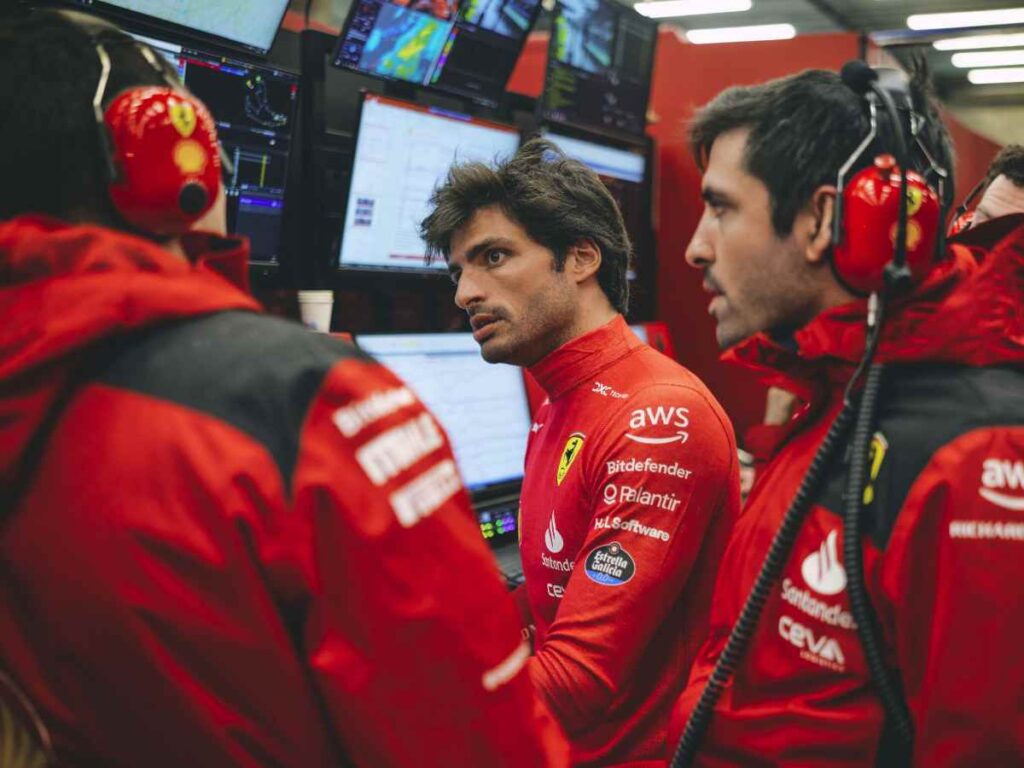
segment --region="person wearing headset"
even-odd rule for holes
[[[674,714],[670,744],[680,743],[671,765],[928,765],[1008,765],[1024,761],[1023,670],[1017,659],[1024,618],[1019,592],[1024,576],[1024,287],[1024,230],[1018,225],[984,248],[927,249],[910,288],[889,297],[888,318],[878,327],[876,299],[866,302],[855,275],[858,259],[880,270],[891,259],[899,225],[896,215],[873,222],[878,189],[892,191],[890,213],[899,209],[901,179],[882,129],[847,175],[863,179],[867,208],[845,205],[839,230],[847,245],[844,265],[834,230],[840,169],[866,138],[878,100],[868,102],[835,72],[813,70],[754,86],[727,89],[698,112],[689,130],[693,153],[702,171],[703,214],[686,252],[687,262],[701,271],[725,359],[794,394],[798,407],[766,448],[765,463],[726,549],[713,597],[710,628]],[[866,486],[846,490],[851,432],[840,430],[831,459],[813,471],[819,482],[801,489],[865,351],[867,315],[881,333],[874,360],[885,364],[873,432],[866,432]],[[914,156],[923,175],[925,151],[941,169],[951,156],[945,129],[927,97],[925,78],[916,71],[902,106],[913,107]],[[850,560],[844,555],[844,510],[850,501],[861,510],[861,557],[870,623],[861,628],[854,618]],[[766,588],[755,593],[764,603],[744,606],[788,508],[806,498],[808,512]],[[916,185],[907,189],[907,249],[937,240],[939,194]],[[881,640],[874,647],[908,717],[909,739],[899,740],[869,670],[861,629]],[[880,247],[850,253],[848,243],[866,228],[881,231]],[[733,644],[729,634],[739,618],[759,611],[759,620]],[[855,403],[861,384],[846,393]]]
[[[1024,213],[1024,146],[1016,144],[1009,144],[999,151],[993,160],[984,179],[973,189],[962,206],[951,228],[951,236],[970,229],[990,220],[1018,213]],[[976,207],[971,210],[970,205],[980,192],[981,196]]]
[[[395,376],[345,343],[263,315],[245,289],[247,243],[225,235],[219,150],[213,118],[150,49],[98,19],[71,12],[33,11],[0,18],[0,176],[0,444],[0,666],[38,710],[61,764],[173,766],[329,766],[566,765],[568,750],[558,727],[535,696],[524,669],[528,653],[512,602],[476,526],[448,443],[436,420]]]

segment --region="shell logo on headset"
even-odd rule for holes
[[[170,120],[175,129],[180,133],[183,138],[187,138],[191,137],[195,130],[197,125],[197,118],[195,110],[191,104],[180,101],[169,103],[168,107]]]
[[[186,139],[177,143],[173,150],[174,162],[184,175],[201,174],[205,168],[208,161],[207,154],[203,147],[200,143],[190,139]]]

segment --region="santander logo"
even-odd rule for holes
[[[837,530],[832,530],[818,550],[803,560],[801,572],[803,577],[809,587],[820,594],[829,596],[839,594],[845,587],[847,582],[845,570],[837,557]]]
[[[982,497],[993,504],[1012,511],[1024,511],[1024,495],[1004,493],[1004,491],[1019,491],[1024,492],[1024,462],[989,458],[984,461],[981,482],[978,492]]]
[[[561,552],[564,547],[564,541],[562,536],[556,526],[554,511],[552,511],[549,525],[545,533],[544,539],[546,548],[550,553],[555,554]]]

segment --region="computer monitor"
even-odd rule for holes
[[[650,223],[646,182],[647,152],[643,146],[630,146],[624,142],[618,145],[567,135],[546,129],[541,134],[561,149],[566,155],[583,163],[596,172],[615,200],[623,216],[627,231],[634,245],[645,242]]]
[[[435,187],[443,181],[452,163],[473,160],[491,163],[512,155],[518,147],[519,137],[514,128],[452,112],[408,103],[367,93],[361,109],[338,262],[340,268],[443,271],[446,265],[440,260],[429,266],[425,264],[425,245],[418,233],[419,224],[429,211],[428,200]]]
[[[234,174],[226,180],[228,227],[231,232],[248,236],[251,243],[251,259],[254,264],[275,265],[279,263],[282,248],[281,235],[287,173],[298,94],[298,77],[291,73],[217,56],[207,52],[135,34],[175,67],[185,84],[211,111],[217,124],[219,138],[234,167]]]
[[[644,131],[654,52],[657,40],[657,23],[614,0],[560,0],[556,8],[550,40],[545,85],[541,100],[541,113],[546,120],[590,127],[605,131],[642,135]]]
[[[466,486],[478,498],[513,487],[522,480],[527,439],[532,424],[521,370],[511,365],[486,363],[481,357],[478,345],[469,333],[357,335],[357,344],[393,371],[408,384],[433,413],[447,432]]]
[[[355,0],[351,7],[334,56],[336,66],[388,79],[429,86],[491,105],[498,103],[540,7],[539,0],[392,0]]]
[[[91,10],[130,23],[151,23],[155,21],[168,30],[176,34],[193,35],[198,32],[205,39],[263,57],[272,46],[290,0],[73,0],[77,5],[86,6]]]

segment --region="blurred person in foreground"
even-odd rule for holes
[[[263,315],[246,290],[248,243],[225,235],[224,195],[213,119],[154,52],[105,22],[78,13],[39,11],[0,19],[0,83],[3,190],[0,194],[0,492],[0,664],[34,704],[51,735],[59,764],[162,766],[483,766],[563,765],[568,751],[556,725],[538,702],[523,668],[528,654],[509,598],[476,527],[446,439],[434,418],[395,376],[345,343]]]

